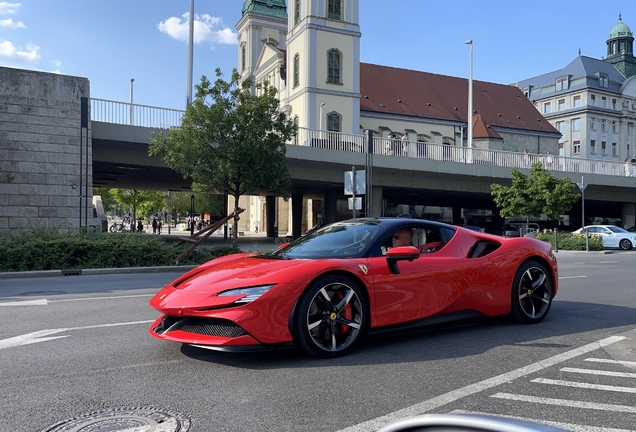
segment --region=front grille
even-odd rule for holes
[[[213,318],[190,317],[181,321],[178,326],[174,326],[168,331],[176,330],[208,336],[213,336],[233,338],[248,334],[240,326],[230,321]]]

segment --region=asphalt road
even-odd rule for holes
[[[560,290],[548,317],[539,325],[525,326],[500,318],[401,334],[386,334],[368,339],[350,356],[329,360],[314,359],[295,349],[245,354],[219,353],[156,340],[146,332],[157,313],[147,305],[151,296],[178,273],[167,273],[0,279],[0,411],[0,431],[46,431],[56,423],[88,412],[117,407],[162,407],[184,415],[191,423],[190,431],[374,431],[391,420],[422,413],[478,412],[552,422],[575,431],[636,431],[636,301],[634,275],[636,252],[617,252],[612,254],[559,252]]]

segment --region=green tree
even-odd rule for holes
[[[574,191],[574,186],[568,177],[559,180],[542,167],[542,163],[538,162],[532,165],[529,176],[525,175],[517,169],[513,168],[511,172],[512,178],[512,185],[508,187],[497,184],[491,184],[491,193],[496,204],[500,209],[500,215],[505,218],[515,218],[523,214],[527,219],[531,216],[539,218],[543,213],[551,220],[559,219],[561,215],[567,213],[578,199],[580,195]]]
[[[131,221],[131,230],[134,230],[136,226],[137,213],[141,208],[144,203],[153,202],[156,198],[157,192],[153,191],[145,191],[134,189],[112,189],[113,195],[116,201],[129,208],[132,214]]]
[[[149,143],[149,154],[160,156],[168,166],[180,173],[193,179],[193,189],[200,191],[211,190],[221,193],[226,191],[235,198],[235,212],[238,208],[239,198],[246,194],[254,194],[264,190],[288,198],[291,181],[285,154],[285,145],[296,132],[296,127],[281,110],[276,90],[267,82],[256,84],[256,93],[252,94],[252,79],[239,82],[240,75],[234,68],[230,82],[223,81],[221,70],[217,68],[214,86],[204,75],[196,88],[196,98],[187,109],[179,129],[169,130],[168,135],[154,134]],[[238,215],[234,220],[233,238],[236,246]]]

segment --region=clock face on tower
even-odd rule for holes
[[[273,1],[271,0],[267,0],[266,2],[267,6],[271,8],[272,6],[273,8]]]

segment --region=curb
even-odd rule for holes
[[[94,275],[122,274],[143,273],[164,273],[177,272],[184,273],[198,266],[190,265],[188,266],[166,266],[144,267],[111,268],[97,269],[78,269],[58,270],[36,271],[8,272],[0,272],[0,279],[10,279],[29,278],[46,277],[69,276]]]

